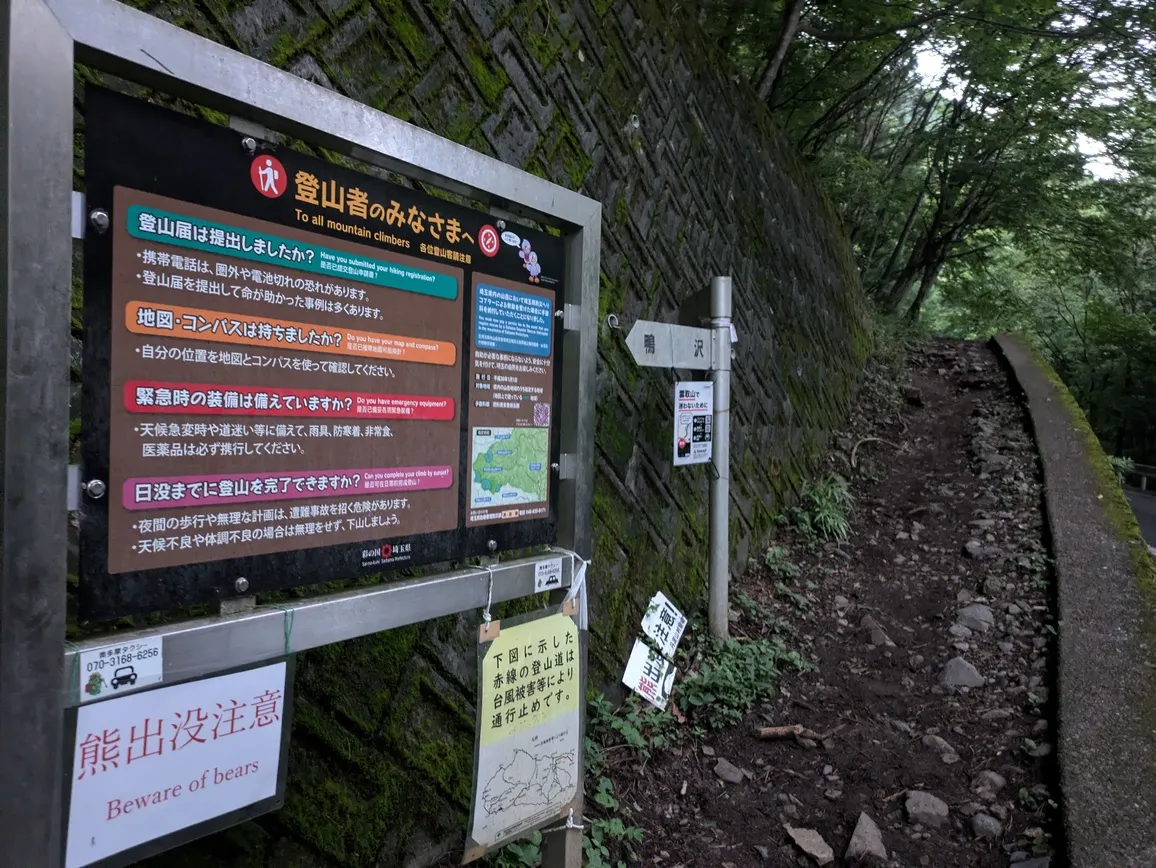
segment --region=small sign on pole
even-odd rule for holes
[[[106,698],[111,695],[121,695],[160,683],[163,679],[163,639],[157,636],[151,638],[119,642],[102,648],[94,648],[81,653],[77,672],[78,682],[76,686],[80,703]]]
[[[674,466],[709,463],[712,456],[712,437],[714,404],[713,397],[713,382],[676,382],[674,409],[673,460]]]

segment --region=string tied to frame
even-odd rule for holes
[[[566,830],[582,830],[585,828],[584,824],[575,821],[575,812],[573,808],[570,808],[565,823],[552,827],[546,828],[542,830],[543,834]]]
[[[492,618],[491,611],[493,594],[494,578],[493,568],[489,566],[484,567],[488,575],[487,601],[485,607],[482,612],[482,616],[484,623],[484,629],[488,634]]]

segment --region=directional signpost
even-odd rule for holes
[[[643,320],[637,320],[627,336],[627,345],[637,363],[642,366],[692,370],[712,370],[712,341],[713,335],[712,330]]]
[[[625,341],[636,363],[645,367],[659,367],[677,370],[710,370],[713,386],[713,419],[709,514],[709,573],[710,595],[709,621],[712,637],[723,640],[728,637],[729,540],[728,535],[729,487],[729,416],[731,345],[733,341],[731,277],[712,277],[709,294],[709,319],[710,329],[641,320],[636,321]],[[676,384],[674,425],[678,425],[678,384]],[[694,307],[700,299],[693,296],[684,307]]]

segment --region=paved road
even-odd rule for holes
[[[1126,489],[1125,493],[1137,518],[1143,536],[1149,546],[1156,546],[1156,495],[1131,489]]]

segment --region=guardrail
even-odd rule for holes
[[[1124,474],[1124,485],[1144,491],[1152,490],[1156,492],[1156,466],[1135,464]]]

